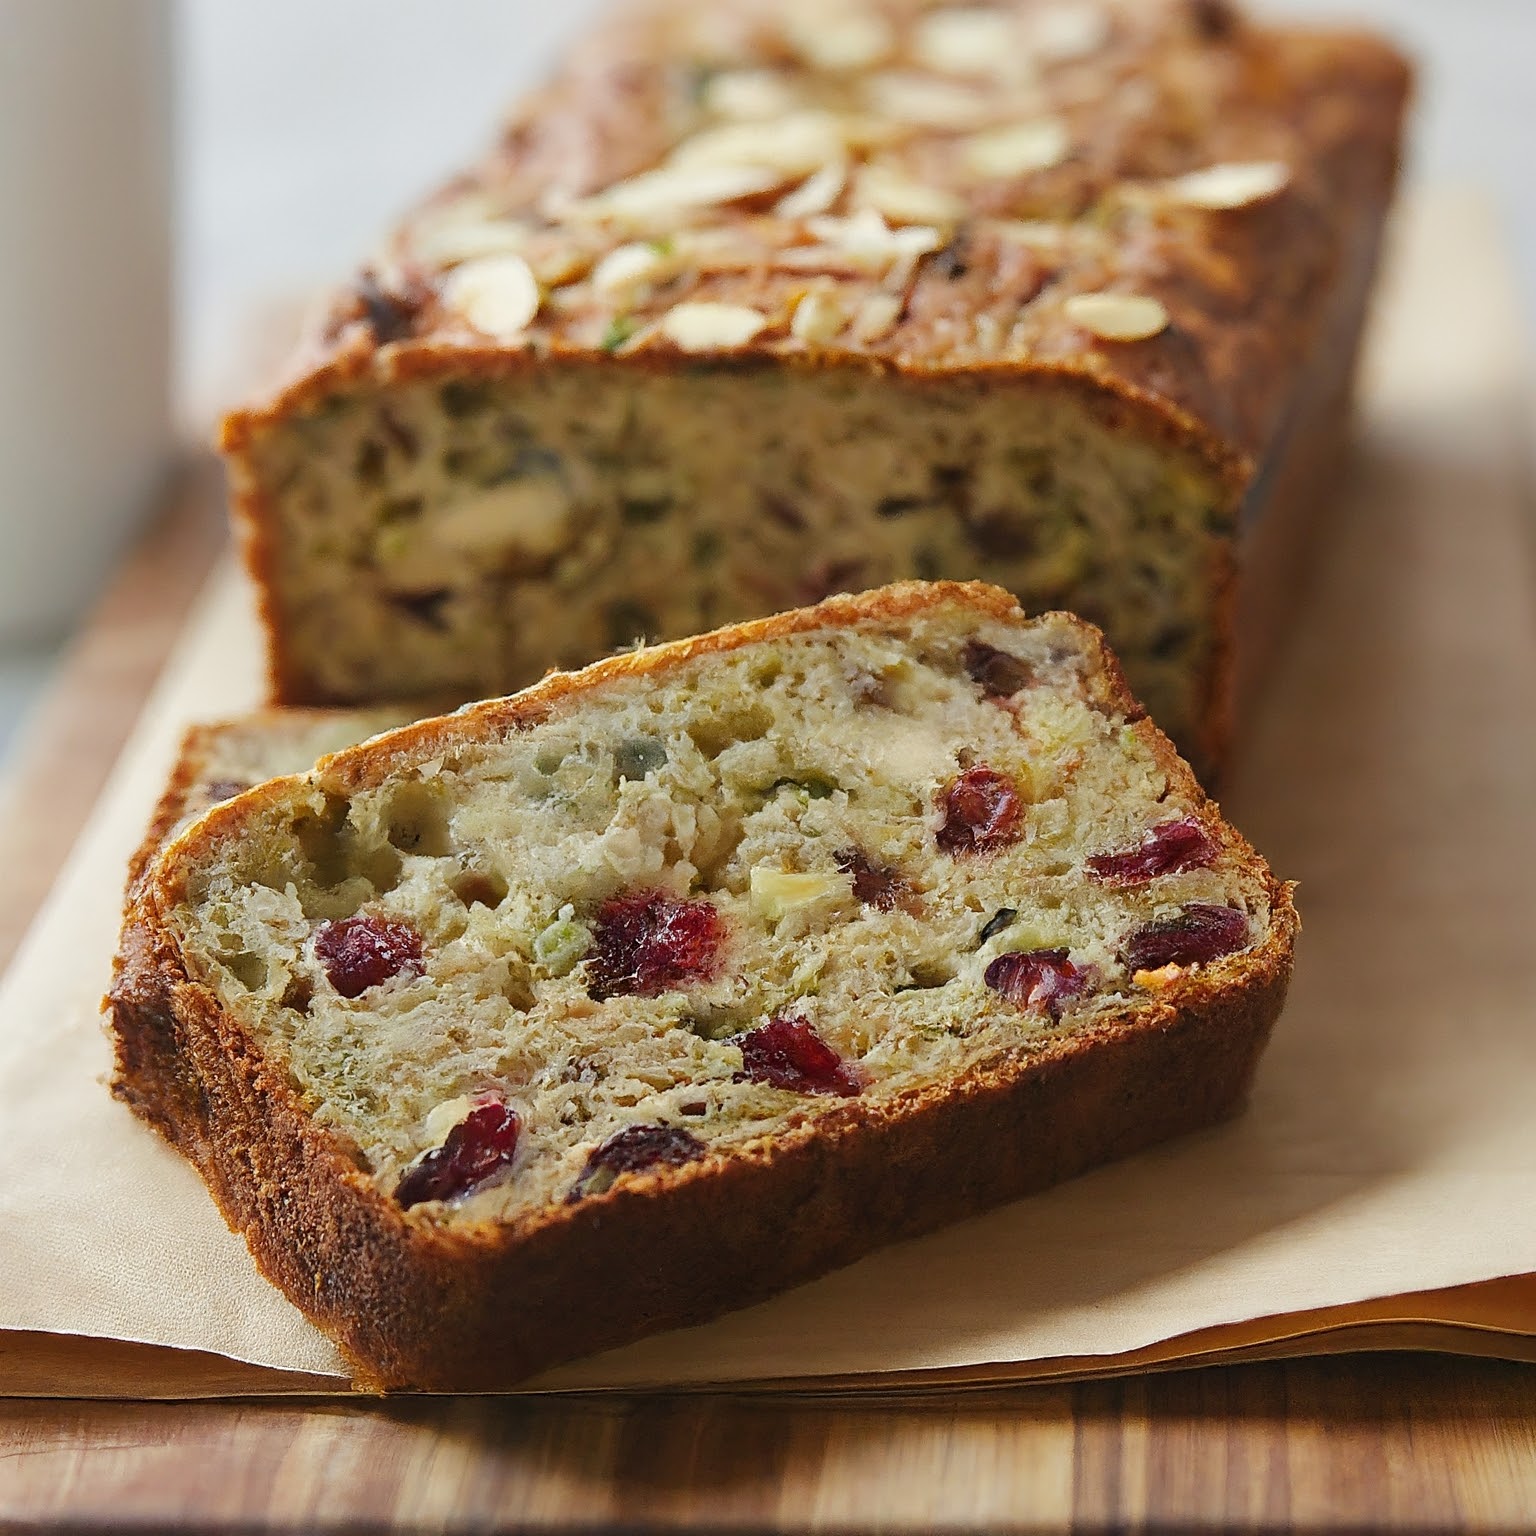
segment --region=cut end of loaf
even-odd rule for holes
[[[1144,431],[1125,430],[1136,413],[1080,382],[899,378],[864,368],[710,365],[660,372],[635,364],[513,363],[479,371],[447,358],[412,382],[341,381],[255,436],[237,473],[276,639],[279,690],[288,702],[351,702],[433,692],[483,698],[637,641],[671,639],[849,590],[905,578],[964,579],[983,571],[1037,611],[1065,606],[1107,627],[1134,686],[1160,723],[1197,756],[1206,756],[1227,590],[1234,498],[1224,470],[1147,418]]]

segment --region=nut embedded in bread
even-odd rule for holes
[[[1289,893],[1221,817],[1127,691],[1096,630],[1064,614],[1029,620],[995,587],[907,584],[555,675],[525,693],[387,734],[216,808],[177,839],[144,880],[131,922],[144,937],[113,989],[122,1093],[175,1131],[267,1272],[381,1384],[463,1388],[503,1386],[557,1360],[746,1303],[868,1251],[1232,1111],[1284,996],[1295,921]]]
[[[996,579],[1032,609],[1070,608],[1105,627],[1138,695],[1202,768],[1220,756],[1234,674],[1262,613],[1235,579],[1286,589],[1294,578],[1277,534],[1319,504],[1347,417],[1352,359],[1395,165],[1406,71],[1376,39],[1250,25],[1233,8],[1170,0],[1016,0],[943,8],[906,0],[653,0],[612,16],[512,119],[491,155],[407,220],[379,265],[338,297],[286,388],[228,420],[224,434],[248,560],[262,590],[279,700],[338,704],[433,690],[486,697],[644,637],[665,639],[903,577]]]

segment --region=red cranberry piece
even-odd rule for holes
[[[855,1071],[844,1064],[841,1057],[803,1020],[776,1017],[738,1039],[743,1057],[743,1070],[733,1080],[759,1082],[801,1093],[852,1096],[860,1094],[862,1085]]]
[[[367,271],[353,284],[358,306],[373,332],[379,346],[409,337],[413,331],[417,301],[414,296],[386,290],[372,271]]]
[[[839,870],[851,876],[853,893],[862,904],[886,911],[907,905],[913,895],[909,883],[895,868],[875,863],[859,848],[850,848],[838,852],[834,857]]]
[[[681,1166],[705,1154],[705,1143],[684,1129],[660,1124],[631,1126],[611,1136],[590,1154],[580,1176],[566,1198],[566,1203],[573,1203],[585,1197],[605,1191],[620,1174],[640,1171],[655,1166]]]
[[[1227,0],[1189,0],[1188,10],[1194,30],[1201,39],[1208,42],[1221,42],[1231,37],[1237,30],[1240,24],[1239,17]]]
[[[865,560],[853,558],[826,560],[804,572],[794,586],[794,597],[802,604],[813,604],[837,593],[853,590],[865,567]]]
[[[1021,834],[1022,803],[1011,780],[986,765],[970,768],[949,783],[942,796],[943,821],[936,834],[939,847],[952,854],[988,852],[1016,841]]]
[[[1124,945],[1123,958],[1129,971],[1155,970],[1167,965],[1185,966],[1208,962],[1244,947],[1249,939],[1248,919],[1243,913],[1232,908],[1206,903],[1191,903],[1184,906],[1178,916],[1149,924],[1132,933]]]
[[[404,1209],[426,1201],[451,1199],[479,1185],[514,1158],[522,1123],[517,1113],[498,1099],[488,1098],[475,1105],[467,1116],[451,1129],[442,1145],[426,1153],[405,1170],[395,1190],[395,1200]]]
[[[1219,848],[1199,820],[1192,816],[1161,824],[1148,830],[1136,848],[1092,856],[1085,861],[1089,874],[1101,883],[1119,887],[1132,886],[1166,875],[1209,866],[1218,856]]]
[[[674,987],[707,978],[714,970],[724,928],[719,912],[710,902],[679,899],[661,891],[644,891],[611,898],[601,906],[593,926],[593,944],[588,966],[590,996],[600,1000],[619,995],[653,996]]]
[[[966,643],[962,655],[963,665],[970,678],[979,685],[987,699],[1002,700],[1009,698],[1031,684],[1034,680],[1032,668],[1021,659],[973,638]]]
[[[1053,1020],[1059,1018],[1066,1002],[1088,990],[1090,974],[1072,962],[1066,949],[1054,948],[1002,954],[987,966],[984,976],[985,984],[1019,1007],[1047,1012]]]
[[[401,973],[418,976],[424,973],[421,935],[408,924],[360,914],[340,920],[323,922],[316,932],[314,948],[334,989],[343,996],[351,999]]]

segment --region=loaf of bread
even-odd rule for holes
[[[227,420],[223,433],[246,557],[262,593],[275,700],[344,704],[438,691],[485,698],[646,637],[665,639],[903,577],[997,580],[1033,609],[1069,608],[1105,628],[1139,697],[1202,769],[1220,758],[1238,666],[1262,652],[1275,596],[1291,590],[1301,522],[1324,500],[1346,421],[1355,345],[1396,163],[1406,73],[1400,58],[1374,38],[1254,26],[1223,0],[985,0],[959,7],[909,0],[655,0],[619,10],[513,118],[489,158],[421,208],[316,325],[286,386]]]
[[[1026,620],[1007,593],[988,586],[904,584],[553,675],[526,692],[391,732],[216,806],[178,836],[136,883],[110,1009],[118,1046],[117,1090],[193,1160],[265,1273],[346,1350],[367,1384],[493,1390],[565,1358],[746,1304],[860,1255],[1234,1111],[1284,997],[1296,922],[1290,894],[1220,814],[1128,691],[1098,632],[1065,614]]]

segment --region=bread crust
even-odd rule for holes
[[[1321,339],[1332,324],[1359,327],[1366,287],[1354,282],[1357,252],[1373,252],[1395,181],[1410,69],[1391,46],[1367,33],[1253,25],[1223,5],[1220,27],[1195,0],[1142,0],[1120,24],[1149,27],[1136,68],[1169,98],[1133,131],[1111,108],[1071,116],[1078,154],[1043,178],[1040,210],[1081,231],[1113,218],[1124,196],[1201,166],[1278,156],[1290,165],[1294,182],[1282,196],[1218,215],[1151,219],[1064,258],[1040,295],[1025,302],[1009,346],[993,357],[956,347],[952,327],[924,315],[922,297],[945,288],[935,255],[920,262],[905,292],[904,320],[885,339],[816,349],[774,330],[710,360],[709,367],[876,374],[902,386],[1033,387],[1072,394],[1115,429],[1196,457],[1222,489],[1232,515],[1258,475],[1281,476],[1286,457],[1317,457],[1326,422],[1285,433],[1298,394],[1331,395],[1349,363]],[[542,313],[526,341],[495,345],[443,312],[436,273],[401,257],[400,278],[415,305],[404,335],[380,340],[350,289],[337,294],[283,387],[226,418],[220,440],[232,468],[234,513],[246,561],[259,589],[273,699],[290,703],[334,703],[293,657],[273,549],[277,515],[256,461],[260,441],[338,392],[368,384],[516,375],[527,369],[574,368],[650,373],[700,367],[700,359],[650,331],[621,355],[606,355],[581,317]],[[523,104],[490,156],[417,215],[450,197],[485,193],[515,213],[539,209],[548,191],[582,196],[655,163],[671,146],[662,102],[677,65],[670,40],[693,1],[666,0],[625,9],[593,31],[552,83]],[[1228,729],[1239,639],[1237,555],[1211,575],[1217,644],[1201,689],[1210,704],[1206,740],[1186,743],[1205,767],[1220,760]],[[1131,343],[1097,342],[1064,315],[1063,300],[1078,292],[1136,292],[1159,300],[1173,320],[1163,333]],[[771,308],[761,269],[728,274],[673,296]],[[1203,70],[1193,137],[1178,122],[1182,70]],[[728,0],[713,9],[748,32],[759,25],[757,0]],[[986,198],[935,172],[931,180],[971,198],[973,215],[986,214]],[[1100,83],[1108,91],[1122,65],[1105,65]],[[1199,64],[1190,66],[1189,38],[1200,38]],[[1342,292],[1350,310],[1341,322],[1333,315]]]
[[[1104,1015],[1074,1032],[1000,1052],[957,1077],[878,1102],[851,1101],[777,1135],[677,1168],[635,1176],[577,1204],[533,1209],[504,1224],[457,1225],[403,1210],[379,1191],[347,1138],[316,1126],[287,1075],[187,969],[164,916],[182,896],[187,868],[210,845],[305,781],[347,793],[379,782],[398,765],[513,732],[615,677],[658,675],[696,657],[824,627],[900,617],[955,602],[1000,619],[1020,616],[1012,596],[983,584],[904,584],[603,661],[576,674],[554,674],[527,692],[398,730],[323,760],[311,780],[277,780],[217,807],[177,839],[133,886],[108,1010],[118,1052],[114,1091],[169,1138],[199,1169],[230,1226],[244,1234],[259,1268],[341,1346],[366,1389],[501,1390],[560,1361],[668,1327],[696,1323],[842,1265],[885,1243],[924,1232],[1238,1110],[1285,995],[1297,922],[1290,886],[1275,881],[1255,852],[1233,835],[1242,860],[1263,877],[1271,905],[1270,930],[1254,949],[1184,974],[1149,1004]],[[1102,702],[1124,713],[1180,794],[1208,803],[1168,740],[1141,713],[1100,638]]]

